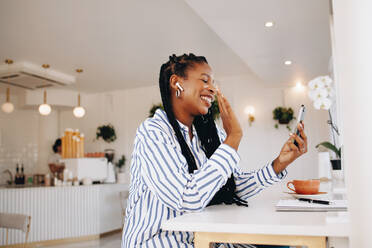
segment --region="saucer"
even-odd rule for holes
[[[300,198],[315,199],[313,200],[318,199],[325,199],[329,197],[329,194],[326,192],[319,192],[316,194],[299,194],[292,192],[283,192],[287,194],[288,194],[297,199]]]

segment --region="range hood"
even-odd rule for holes
[[[54,86],[63,86],[70,85],[76,82],[75,76],[70,75],[63,73],[50,69],[43,69],[42,66],[33,64],[28,62],[23,62],[10,65],[6,65],[0,66],[0,84],[4,84],[21,88],[31,90],[39,89]]]

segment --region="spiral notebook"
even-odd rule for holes
[[[347,200],[331,200],[329,205],[319,204],[300,201],[296,199],[281,199],[276,205],[276,211],[288,211],[309,212],[318,212],[339,211],[347,211]]]

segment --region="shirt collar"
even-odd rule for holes
[[[188,134],[189,130],[189,128],[184,124],[178,120],[176,118],[176,120],[178,123],[180,127],[180,129],[183,133]],[[155,113],[155,115],[162,115],[166,117],[168,122],[170,121],[168,119],[165,111],[161,109],[157,109]],[[196,136],[197,134],[194,126],[192,124],[192,128],[193,136]]]
[[[180,129],[184,131],[184,132],[188,132],[189,130],[189,128],[181,122],[180,121],[176,119],[180,127]]]
[[[181,130],[188,136],[189,130],[189,128],[178,120],[176,119],[179,124]],[[197,135],[194,125],[192,125],[192,132],[194,137],[197,136]]]

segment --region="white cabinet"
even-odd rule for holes
[[[78,180],[81,180],[85,178],[89,178],[93,180],[94,181],[102,181],[106,179],[108,174],[107,158],[71,158],[69,159],[62,159],[61,162],[63,162],[68,170],[72,172],[73,176],[78,178]]]
[[[122,220],[120,200],[119,193],[121,191],[128,190],[128,186],[123,186],[123,184],[106,184],[101,186],[100,191],[100,213],[99,218],[100,228],[99,226],[100,233],[104,233],[121,228],[122,228]]]
[[[119,197],[119,192],[128,190],[128,185],[120,184],[98,184],[100,185],[80,186],[47,187],[11,188],[0,188],[0,212],[27,214],[31,216],[31,224],[29,242],[38,242],[48,240],[75,238],[85,236],[99,235],[99,234],[122,228],[122,219]],[[9,244],[14,244],[23,242],[25,236],[20,232],[12,229],[9,234]],[[5,231],[0,228],[0,246],[5,244]]]

